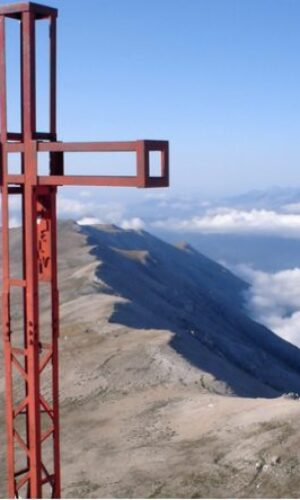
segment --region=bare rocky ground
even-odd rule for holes
[[[86,238],[72,223],[66,223],[61,228],[60,243],[61,336],[60,340],[61,430],[63,495],[66,498],[128,497],[132,498],[187,497],[192,498],[207,497],[228,498],[255,497],[298,498],[300,493],[300,401],[285,398],[277,387],[255,379],[254,375],[231,363],[220,352],[216,358],[214,349],[209,350],[209,345],[199,344],[193,333],[189,335],[190,349],[199,351],[199,363],[191,362],[191,358],[173,342],[178,335],[184,342],[183,329],[169,327],[151,327],[151,321],[142,321],[144,312],[138,306],[133,310],[133,299],[121,291],[122,287],[112,286],[101,271],[105,263],[104,257],[96,256]],[[0,413],[0,496],[5,498],[5,460],[3,406],[3,374],[1,370],[0,381],[1,404]],[[141,267],[153,257],[141,250],[128,250],[124,256],[124,245],[116,252]],[[12,246],[15,254],[20,247],[17,230],[12,236]],[[124,277],[132,282],[137,278],[131,273]],[[46,381],[42,389],[47,396],[49,389]],[[42,296],[42,309],[46,307],[46,297]],[[104,228],[104,233],[114,232],[114,228]],[[210,362],[220,370],[209,369]],[[153,279],[147,270],[150,286]],[[133,317],[139,318],[134,327]]]

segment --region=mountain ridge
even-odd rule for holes
[[[79,230],[88,236],[88,245],[95,245],[92,254],[104,262],[96,272],[97,277],[109,284],[118,293],[149,311],[157,295],[160,297],[163,289],[164,308],[160,305],[160,321],[167,316],[166,311],[172,318],[171,330],[182,334],[191,331],[200,342],[210,348],[214,348],[241,368],[270,383],[266,368],[266,350],[272,353],[282,365],[288,363],[296,372],[300,367],[300,351],[248,317],[243,306],[242,292],[247,289],[247,284],[235,276],[229,271],[198,252],[190,246],[186,256],[186,247],[182,250],[164,242],[144,231],[121,230],[116,228],[108,233],[100,226],[82,226]],[[291,377],[291,384],[288,388],[284,385],[289,379],[277,364],[276,370],[281,373],[279,378],[272,375],[272,388],[287,392],[292,391],[297,392],[299,385],[298,375]],[[124,254],[118,258],[115,254],[115,248],[123,251],[148,252],[148,259],[144,268],[139,268],[139,262],[129,262]],[[251,342],[257,342],[258,346],[256,356],[261,356],[260,365],[253,366],[253,361],[247,352],[250,348]],[[139,280],[135,284],[136,289],[132,290],[130,285],[121,279],[122,271],[124,276],[128,273],[133,277],[136,271]],[[216,329],[215,321],[218,316],[224,316],[221,327],[227,327],[222,338],[220,331],[210,335],[209,329]],[[141,290],[147,290],[147,296],[152,294],[153,300],[142,300]],[[203,326],[204,315],[211,315],[207,325]],[[238,352],[234,348],[233,342],[240,341]],[[119,321],[118,313],[115,311],[112,321]],[[242,335],[236,336],[235,329],[237,325]],[[241,359],[240,352],[243,348],[246,357]],[[283,385],[278,381],[281,377],[286,380]],[[162,326],[171,327],[167,320]],[[157,283],[160,283],[161,290],[157,290]],[[182,298],[180,286],[184,289]],[[264,374],[258,372],[259,366]],[[126,326],[137,326],[133,323]],[[151,289],[155,282],[155,290]],[[181,314],[175,312],[179,308]],[[223,339],[226,331],[227,339]],[[151,327],[155,325],[144,324]]]
[[[287,392],[299,392],[299,351],[247,317],[241,295],[248,285],[221,266],[188,247],[176,248],[145,232],[125,231],[114,226],[86,227],[68,221],[59,223],[58,250],[61,328],[60,337],[60,388],[63,497],[67,498],[232,497],[279,496],[296,497],[300,487],[299,426],[299,401],[278,397]],[[20,260],[20,230],[13,229],[10,236],[12,256],[11,269],[13,275],[18,276]],[[41,323],[40,334],[44,335],[47,328],[48,293],[43,288],[40,295]],[[0,354],[0,427],[4,430],[3,379],[3,358]],[[22,297],[12,297],[13,314],[18,318]],[[5,497],[5,469],[0,467],[0,496]],[[0,432],[0,463],[5,464],[4,432]],[[42,392],[47,400],[51,394],[47,377],[42,380]],[[45,464],[53,451],[44,448]],[[274,455],[281,457],[277,465],[271,466]],[[15,321],[13,333],[23,332]],[[265,349],[273,343],[273,355]],[[261,336],[266,336],[265,345],[261,345]],[[16,395],[21,390],[17,382]]]

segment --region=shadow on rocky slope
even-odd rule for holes
[[[188,245],[182,244],[176,247],[168,244],[146,232],[125,231],[113,226],[85,226],[80,229],[87,237],[87,243],[91,248],[90,252],[99,262],[96,273],[98,281],[106,284],[100,291],[123,297],[127,301],[116,304],[110,321],[137,329],[166,329],[174,333],[170,344],[176,352],[195,366],[212,374],[216,379],[224,381],[234,394],[247,397],[274,397],[287,392],[300,392],[300,350],[277,336],[266,328],[250,319],[243,307],[243,291],[247,288],[246,284],[223,267],[207,258]]]

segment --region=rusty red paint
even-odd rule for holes
[[[7,471],[8,497],[13,498],[25,495],[29,498],[42,498],[45,485],[50,486],[52,498],[59,498],[61,494],[59,420],[59,375],[58,352],[59,322],[59,299],[57,283],[57,227],[56,202],[57,186],[70,185],[117,186],[132,187],[167,187],[169,182],[169,161],[168,142],[145,140],[123,142],[65,143],[57,141],[56,122],[56,34],[57,9],[29,2],[2,6],[0,12],[0,150],[2,210],[2,247],[3,273],[2,296],[2,323],[5,371],[7,452]],[[136,174],[132,176],[69,176],[64,174],[64,152],[109,152],[134,152],[136,156]],[[20,20],[21,48],[21,132],[7,131],[7,106],[5,48],[5,17]],[[49,25],[50,45],[50,87],[49,102],[50,116],[49,131],[36,131],[36,73],[35,28],[39,19],[48,19]],[[10,277],[9,230],[9,215],[8,204],[9,196],[21,195],[22,203],[23,269],[22,276],[15,278]],[[11,314],[10,295],[13,287],[19,287],[23,292],[24,339],[21,346],[14,343],[14,333],[11,329]],[[51,291],[51,335],[46,343],[40,339],[39,288],[43,282],[49,283]],[[45,399],[40,389],[40,378],[47,366],[51,373],[52,397],[50,401]],[[9,174],[8,169],[8,153],[19,152],[22,157],[21,174]],[[161,175],[157,177],[150,176],[149,161],[151,151],[159,151],[161,155]],[[13,396],[13,368],[24,382],[24,394],[22,399],[16,403]],[[38,175],[37,162],[38,152],[49,152],[49,175]],[[45,464],[41,443],[48,443],[52,440],[52,462]],[[16,445],[24,454],[25,466],[16,471],[15,452]],[[25,435],[20,435],[16,428],[16,418],[24,418]],[[41,415],[47,415],[49,425],[42,430]]]

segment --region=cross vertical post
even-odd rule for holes
[[[58,142],[56,126],[56,33],[57,9],[28,2],[17,4],[10,4],[0,7],[0,179],[2,210],[2,327],[5,373],[5,383],[7,450],[7,488],[9,498],[61,498],[59,419],[59,374],[58,351],[59,325],[59,300],[57,276],[57,223],[56,204],[57,188],[64,185],[79,186],[117,186],[146,188],[167,187],[169,182],[169,150],[167,141],[145,140],[114,142]],[[105,153],[110,152],[132,152],[136,158],[136,173],[130,176],[94,175],[67,175],[64,166],[64,154],[73,152]],[[7,18],[18,21],[20,28],[20,51],[21,97],[20,110],[21,122],[20,131],[8,131],[6,65],[6,37],[5,30]],[[36,86],[36,23],[43,20],[49,23],[49,131],[37,131]],[[19,195],[22,209],[21,227],[23,256],[21,276],[11,276],[9,220],[9,200]],[[22,336],[16,334],[13,320],[12,296],[15,290],[20,290],[22,297]],[[45,326],[40,319],[39,295],[45,286],[49,297],[50,329],[47,335]],[[161,161],[161,173],[157,176],[151,176],[150,155],[152,151],[160,152]],[[38,155],[43,152],[49,155],[48,175],[40,175],[38,164]],[[20,172],[12,173],[9,166],[9,156],[17,152],[21,157]],[[44,395],[42,379],[45,375],[50,390]]]

